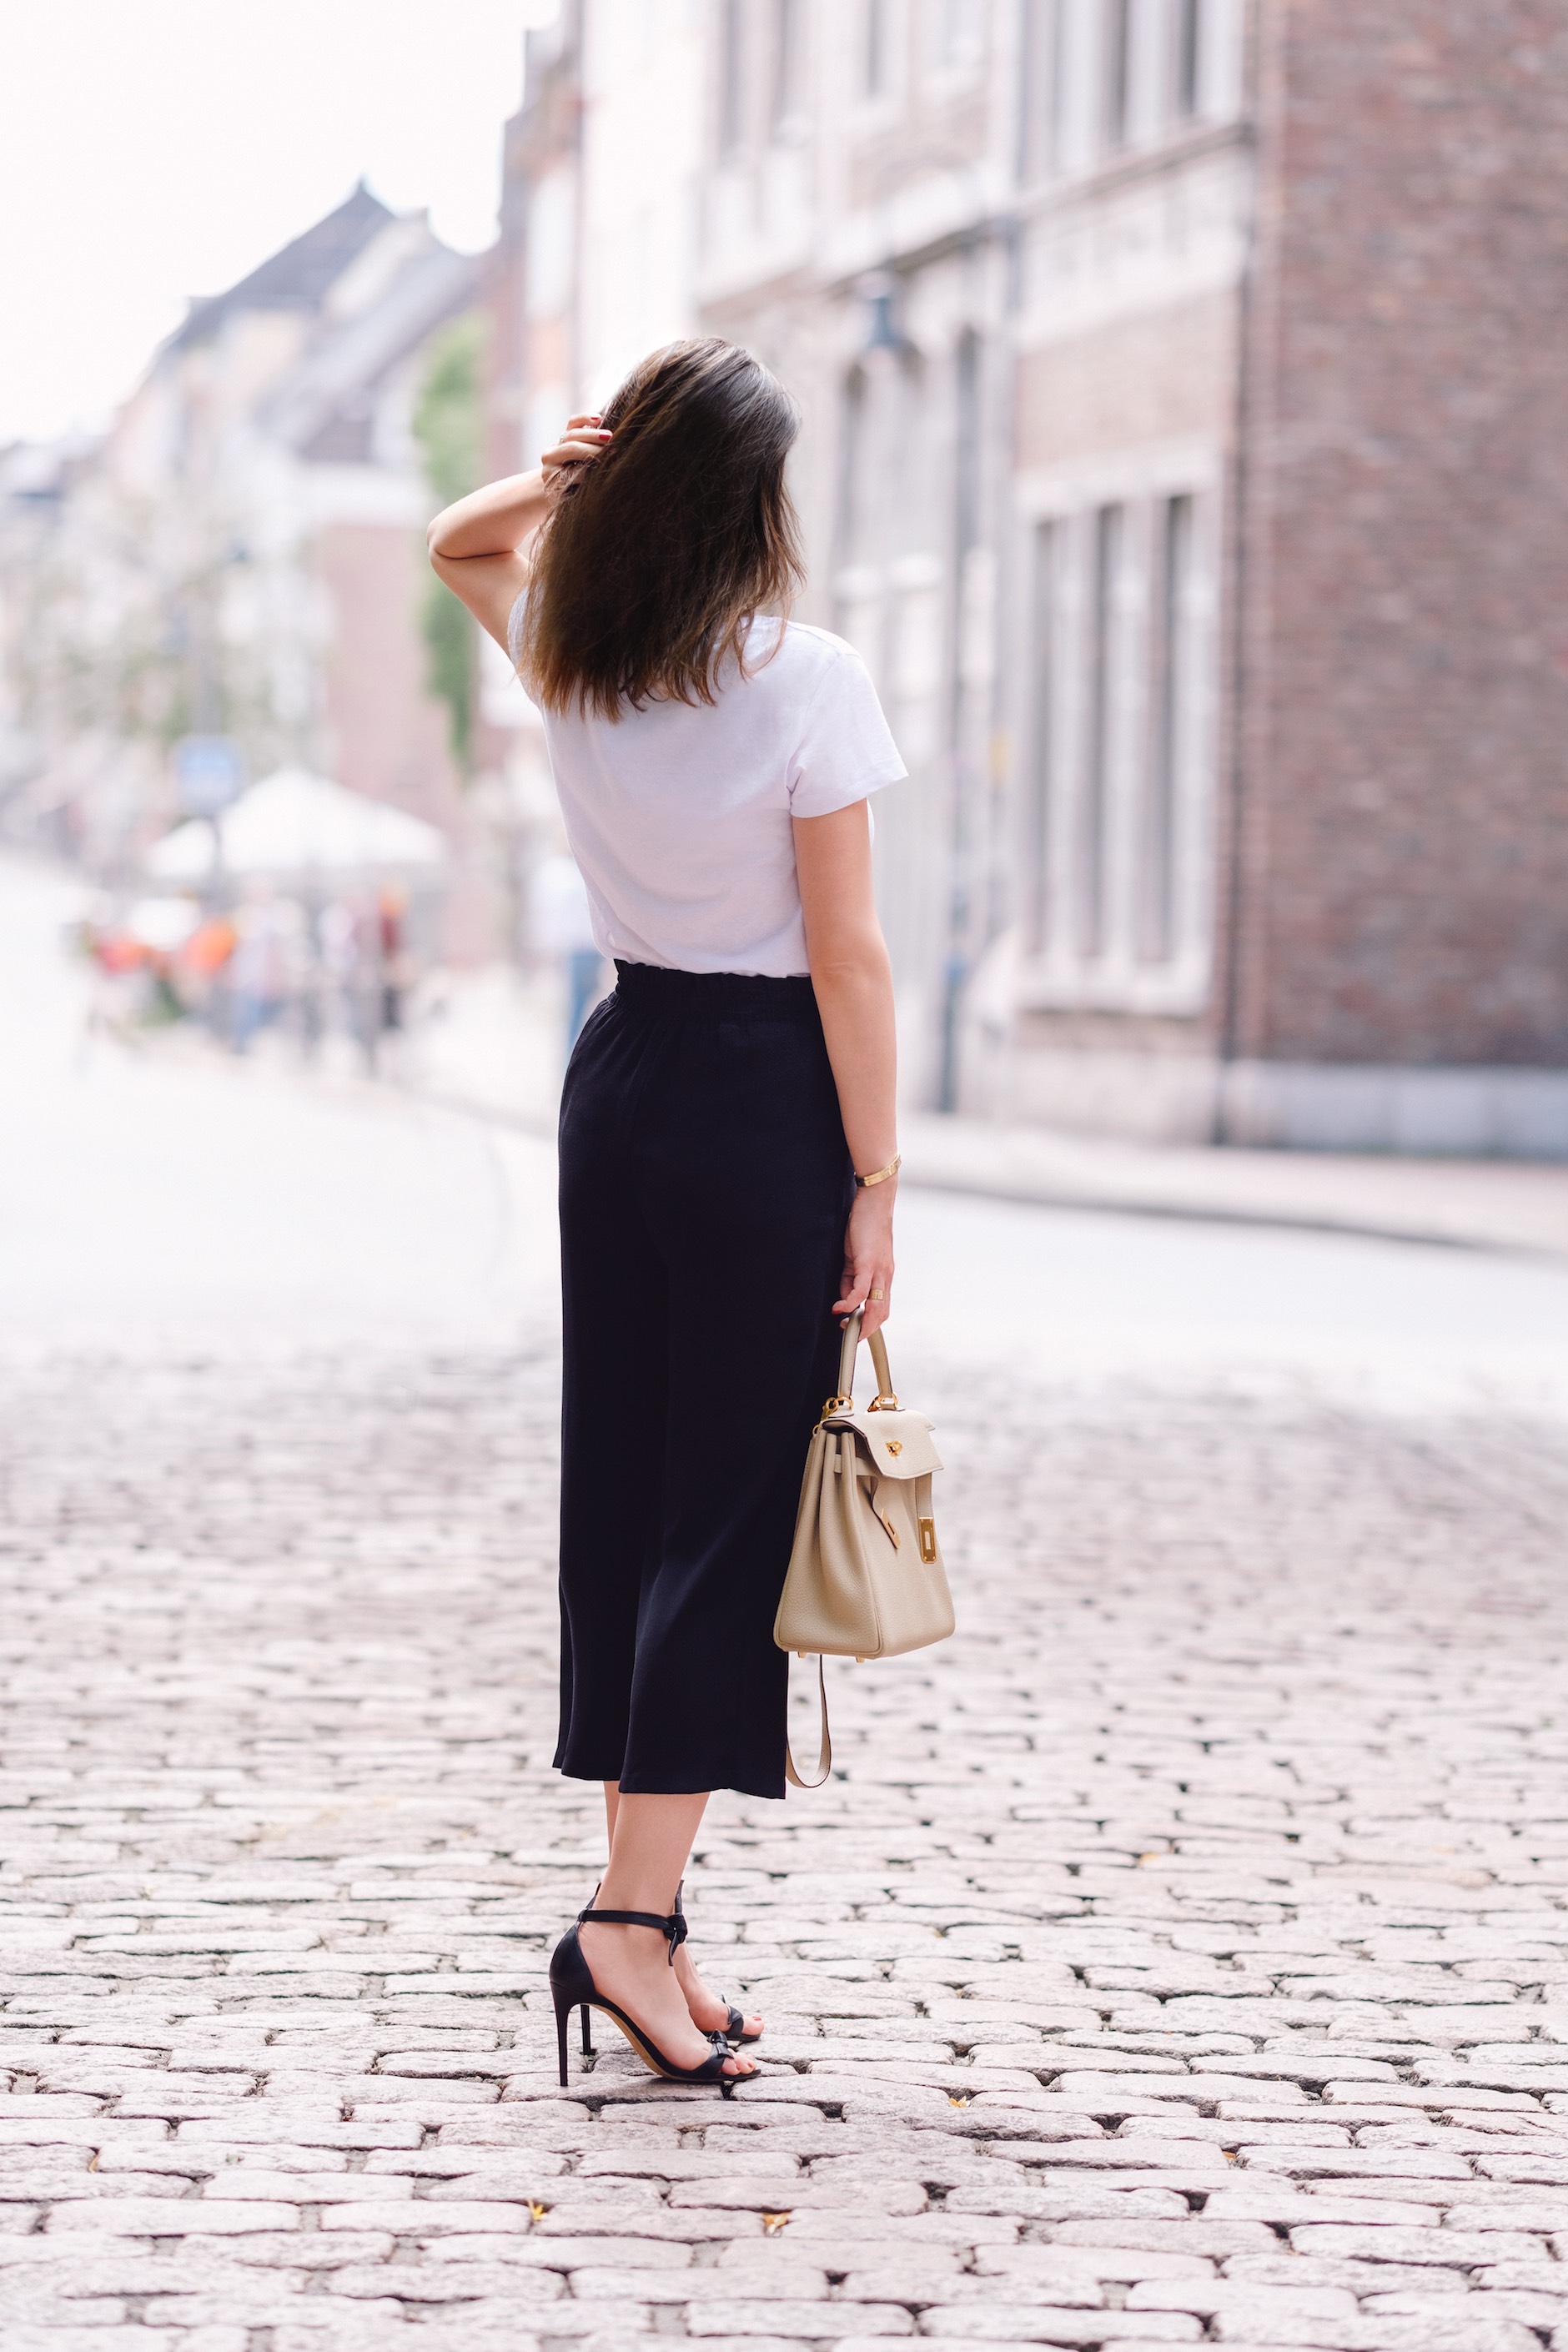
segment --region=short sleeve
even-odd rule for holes
[[[891,735],[869,676],[858,653],[840,641],[829,640],[832,658],[807,707],[799,740],[790,761],[786,778],[791,814],[801,818],[827,814],[864,799],[908,772]]]

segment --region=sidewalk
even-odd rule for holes
[[[905,1115],[901,1121],[907,1183],[1070,1208],[1349,1233],[1455,1245],[1568,1255],[1568,1169],[1531,1163],[1406,1159],[1233,1149],[1163,1147],[929,1115]]]
[[[1164,1147],[931,1114],[906,1113],[901,1119],[905,1184],[1065,1208],[1352,1234],[1460,1246],[1568,1255],[1568,1169],[1534,1163],[1405,1159],[1232,1149]],[[557,989],[549,975],[527,981],[495,967],[452,981],[445,1017],[424,1031],[411,1084],[425,1097],[534,1133],[552,1133],[559,1066]]]

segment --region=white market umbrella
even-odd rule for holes
[[[290,766],[250,786],[221,818],[222,869],[230,876],[274,877],[437,869],[447,862],[447,845],[439,829],[396,808],[349,791],[334,782]],[[215,847],[212,826],[205,819],[193,819],[174,828],[153,845],[143,861],[148,874],[164,882],[200,883],[213,877]]]
[[[201,922],[201,909],[193,900],[184,898],[157,897],[142,899],[132,907],[125,922],[126,934],[135,942],[157,951],[172,952],[183,946]]]

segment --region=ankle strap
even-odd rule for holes
[[[636,1925],[656,1930],[665,1936],[668,1948],[668,1960],[672,1966],[676,1949],[687,1939],[687,1923],[679,1910],[668,1917],[643,1912],[595,1908],[592,1904],[578,1915],[578,1922]]]

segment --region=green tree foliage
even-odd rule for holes
[[[426,681],[430,692],[448,707],[448,744],[459,769],[466,776],[471,766],[475,697],[476,644],[469,616],[457,598],[433,575],[424,589],[421,606],[421,628],[426,652]]]
[[[456,320],[433,341],[413,419],[414,431],[423,451],[426,475],[438,505],[447,505],[476,487],[480,479],[483,454],[483,381],[487,320],[476,311]],[[429,690],[448,708],[448,739],[454,757],[464,774],[470,771],[477,692],[477,642],[471,619],[457,598],[432,575],[423,595],[421,620]]]

